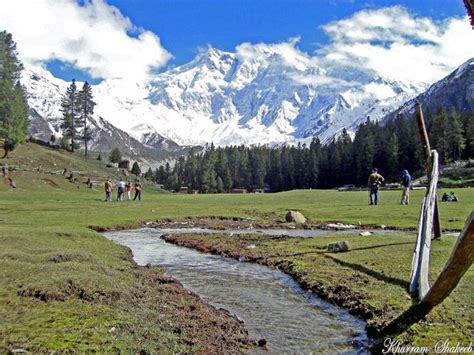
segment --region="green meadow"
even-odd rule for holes
[[[93,160],[86,162],[80,156],[49,150],[28,144],[19,148],[7,162],[10,166],[29,167],[31,171],[11,171],[18,188],[14,191],[3,183],[0,188],[0,323],[1,350],[24,349],[32,351],[58,350],[97,351],[115,351],[119,349],[134,351],[166,350],[171,352],[216,351],[225,349],[205,348],[206,341],[212,342],[212,337],[199,330],[199,324],[189,326],[189,303],[196,302],[185,298],[171,298],[173,284],[155,281],[160,270],[134,267],[126,248],[114,244],[95,231],[98,227],[109,228],[136,228],[149,221],[182,221],[189,217],[232,217],[251,218],[250,223],[285,225],[283,216],[287,210],[298,210],[306,216],[311,224],[330,221],[373,226],[416,228],[423,191],[412,191],[410,206],[399,205],[400,191],[381,191],[379,206],[368,206],[366,192],[338,192],[334,190],[293,191],[274,194],[243,194],[187,195],[160,193],[151,185],[145,186],[142,200],[105,203],[102,185],[105,178],[118,176],[116,169],[106,168],[104,163]],[[304,273],[308,283],[327,285],[342,283],[362,294],[365,302],[377,309],[385,309],[383,319],[388,321],[411,303],[405,290],[415,238],[400,232],[400,236],[348,237],[350,245],[358,250],[332,257],[322,256],[316,253],[288,259],[285,254],[319,250],[337,237],[306,240],[259,240],[258,253],[276,255],[283,261],[292,259],[295,268]],[[472,295],[473,274],[471,268],[456,291],[428,322],[413,327],[405,337],[423,343],[423,339],[453,335],[465,339],[472,338],[472,299],[468,295]],[[460,202],[440,204],[441,224],[444,231],[459,231],[474,205],[474,189],[455,189]],[[455,241],[454,236],[447,236],[433,246],[433,276],[441,269]],[[65,168],[75,170],[78,183],[71,183],[62,175],[50,174]],[[368,278],[369,282],[347,282],[355,274]],[[97,183],[92,190],[83,183],[89,177]],[[354,271],[353,265],[359,265],[359,271]]]

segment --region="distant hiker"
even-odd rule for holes
[[[132,185],[131,181],[128,179],[126,185],[126,189],[128,201],[129,200],[131,199],[131,195]]]
[[[404,204],[408,205],[409,203],[409,192],[412,182],[412,178],[408,172],[407,170],[403,170],[402,175],[402,180],[401,182],[403,189],[400,203],[403,205]]]
[[[117,201],[121,201],[123,200],[123,196],[125,188],[125,184],[121,177],[119,180],[117,184]]]
[[[139,179],[136,179],[135,182],[135,186],[134,184],[135,190],[135,195],[133,200],[136,200],[138,197],[138,200],[141,200],[141,196],[142,184],[141,184]]]
[[[106,202],[111,202],[112,200],[111,194],[113,189],[112,183],[111,183],[110,179],[105,182],[104,187],[106,196],[105,199]]]
[[[369,204],[372,205],[377,205],[378,201],[378,193],[380,184],[384,181],[384,180],[383,176],[378,173],[378,169],[377,168],[373,168],[368,180],[368,184],[370,193],[369,198]]]
[[[459,201],[457,196],[456,196],[454,192],[449,192],[451,193],[444,193],[442,197],[442,202],[457,202]]]

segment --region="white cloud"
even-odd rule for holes
[[[5,15],[0,16],[0,28],[12,33],[17,45],[21,59],[28,65],[44,65],[49,61],[55,59],[68,63],[88,73],[94,78],[124,78],[138,81],[145,80],[150,70],[164,65],[171,57],[170,53],[161,45],[159,37],[152,32],[135,27],[118,9],[108,4],[103,0],[85,0],[83,7],[74,0],[0,0],[0,13]]]
[[[425,86],[439,80],[464,62],[474,56],[474,32],[471,28],[467,18],[449,18],[442,22],[436,22],[429,18],[423,17],[415,17],[404,8],[399,6],[373,10],[363,10],[346,19],[332,22],[322,27],[331,38],[330,44],[317,51],[316,55],[319,63],[325,67],[333,68],[332,72],[336,71],[343,67],[351,67],[369,70],[383,79],[402,82],[409,85],[418,86]]]

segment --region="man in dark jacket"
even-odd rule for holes
[[[370,205],[377,205],[378,201],[378,193],[380,184],[384,181],[384,180],[383,176],[379,174],[377,168],[373,168],[368,180],[368,184],[370,192],[370,194],[369,201]]]
[[[409,195],[410,187],[412,182],[412,178],[408,172],[407,170],[403,170],[402,177],[402,182],[401,182],[403,190],[402,192],[401,201],[402,202],[399,203],[408,205],[409,203]]]

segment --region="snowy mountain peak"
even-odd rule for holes
[[[121,80],[107,80],[93,87],[96,103],[95,114],[149,147],[168,139],[182,145],[200,145],[210,142],[220,145],[235,144],[255,144],[293,142],[318,136],[323,141],[329,140],[344,129],[353,130],[369,116],[373,120],[378,120],[424,90],[425,86],[415,87],[351,67],[344,68],[322,67],[311,57],[299,51],[290,43],[274,44],[242,44],[232,53],[209,47],[200,50],[196,57],[190,62],[153,76],[148,83],[132,83]],[[68,84],[42,69],[38,71],[25,71],[24,82],[29,92],[29,102],[39,115],[46,118],[52,129],[57,129],[60,115],[59,108],[60,96]],[[461,72],[474,63],[472,59],[459,68]]]

